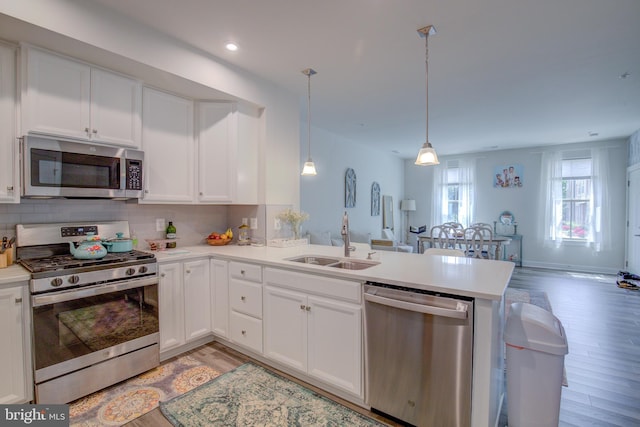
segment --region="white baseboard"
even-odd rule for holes
[[[618,273],[619,269],[610,268],[606,267],[597,267],[585,265],[572,265],[551,263],[539,262],[534,262],[523,260],[522,266],[524,267],[541,268],[546,269],[570,271],[599,274],[610,274],[614,275]]]

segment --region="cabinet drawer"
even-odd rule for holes
[[[235,278],[246,280],[258,283],[262,282],[262,267],[258,265],[236,262],[231,261],[229,265],[229,271],[230,277]]]
[[[261,319],[262,317],[262,286],[258,284],[231,279],[230,282],[229,292],[230,304],[232,310]]]
[[[232,311],[230,316],[231,324],[230,331],[231,339],[233,342],[253,350],[261,354],[262,352],[263,339],[262,328],[262,321],[258,319],[239,313]]]

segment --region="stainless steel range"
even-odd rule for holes
[[[127,221],[39,224],[17,225],[17,260],[32,273],[30,280],[35,391],[36,403],[66,403],[153,368],[159,365],[158,286],[157,262],[153,254],[134,250],[129,252],[109,253],[101,259],[75,259],[70,252],[69,242],[83,240],[87,233],[94,233],[105,239],[123,232],[125,238],[129,238],[129,226]]]

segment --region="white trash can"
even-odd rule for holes
[[[560,402],[564,368],[564,357],[568,352],[567,338],[561,322],[550,312],[532,304],[524,303],[512,303],[509,311],[504,336],[506,348],[507,394],[507,415],[509,427],[530,427],[558,426]]]

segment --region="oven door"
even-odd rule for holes
[[[113,198],[126,197],[126,149],[120,148],[26,136],[24,140],[22,150],[23,197],[80,197]]]
[[[158,279],[154,277],[127,281],[116,284],[98,285],[67,291],[32,296],[33,334],[35,373],[35,380],[37,384],[106,360],[159,343],[158,304]]]

